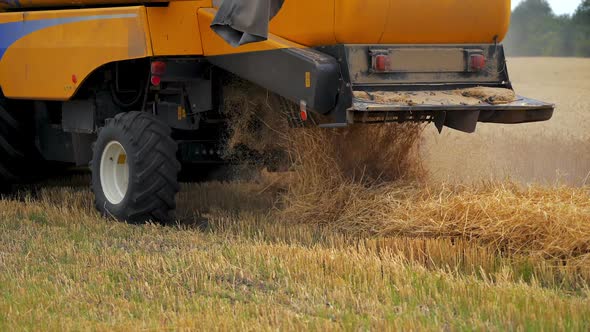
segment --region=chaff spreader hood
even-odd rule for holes
[[[219,7],[219,9],[211,25],[212,29],[232,46],[238,46],[254,42],[266,40],[268,36],[269,26],[269,22],[279,11],[283,4],[284,0],[224,0]]]

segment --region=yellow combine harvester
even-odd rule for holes
[[[219,162],[218,146],[224,121],[219,111],[223,100],[224,77],[234,75],[273,92],[298,105],[301,121],[307,121],[309,112],[321,127],[337,127],[360,123],[405,122],[432,122],[441,130],[445,126],[472,133],[478,122],[517,123],[548,120],[553,114],[552,105],[513,95],[501,42],[509,29],[510,0],[284,0],[168,0],[0,0],[0,184],[18,183],[38,173],[42,162],[57,162],[67,165],[91,165],[97,208],[106,214],[132,222],[170,219],[175,206],[179,170],[186,165]]]

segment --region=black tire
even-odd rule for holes
[[[100,131],[96,142],[93,148],[93,159],[91,167],[92,175],[92,188],[95,195],[96,208],[106,216],[114,217],[119,220],[134,223],[142,223],[147,221],[166,222],[174,221],[174,212],[176,205],[175,197],[179,190],[179,186],[177,176],[180,169],[180,164],[176,158],[177,144],[171,137],[171,131],[169,127],[149,114],[142,112],[130,112],[119,114],[112,119],[107,120],[106,125]],[[117,142],[125,149],[129,175],[127,191],[121,201],[117,205],[110,202],[103,190],[100,169],[103,152],[108,144],[113,141]]]
[[[5,190],[13,184],[26,182],[34,176],[31,168],[34,163],[32,162],[38,155],[34,146],[33,136],[16,115],[10,113],[5,106],[4,99],[0,96],[0,187]]]

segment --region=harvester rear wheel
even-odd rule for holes
[[[33,142],[32,135],[27,135],[28,131],[14,114],[11,114],[7,109],[4,102],[0,97],[0,190],[8,190],[12,184],[21,183],[33,176],[29,170],[31,163],[29,159],[37,155]]]
[[[171,137],[170,128],[149,114],[142,112],[129,112],[119,114],[108,121],[99,133],[98,138],[94,146],[92,168],[92,186],[95,196],[96,208],[105,215],[132,223],[140,223],[148,221],[169,222],[173,220],[176,204],[175,197],[179,189],[177,176],[181,166],[176,157],[177,144]]]

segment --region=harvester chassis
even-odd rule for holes
[[[461,89],[474,88],[498,89],[513,95],[503,48],[498,42],[505,34],[509,19],[506,15],[507,2],[475,1],[474,6],[483,10],[472,14],[487,24],[477,25],[459,19],[455,25],[441,24],[438,12],[423,13],[438,29],[403,31],[395,25],[407,18],[381,8],[377,2],[343,1],[341,6],[330,9],[328,2],[301,1],[288,3],[281,9],[282,1],[195,0],[129,3],[117,0],[82,1],[83,8],[58,0],[0,3],[0,105],[0,184],[17,183],[45,174],[46,162],[62,166],[91,167],[97,208],[106,215],[133,222],[149,220],[173,220],[174,197],[178,189],[178,172],[184,179],[199,178],[199,166],[210,169],[225,166],[223,139],[231,117],[224,110],[224,89],[231,77],[261,87],[289,102],[290,124],[303,127],[315,126],[331,128],[362,124],[398,122],[433,122],[440,131],[444,126],[473,133],[478,122],[517,123],[548,120],[553,114],[553,105],[520,97],[499,103],[471,98],[468,102],[457,101]],[[442,93],[455,96],[444,102],[430,97],[417,102],[411,98],[376,99],[375,95],[436,95]],[[385,19],[381,24],[360,24],[354,6],[365,6],[376,20]],[[432,6],[449,17],[464,17],[464,6],[446,6],[433,1]],[[300,21],[309,22],[311,16],[320,23],[311,30],[299,25]],[[415,2],[408,1],[398,4],[417,9]],[[275,19],[276,27],[269,26],[269,20],[280,11]],[[497,11],[496,15],[480,14],[485,10]],[[398,21],[386,18],[397,15]]]

